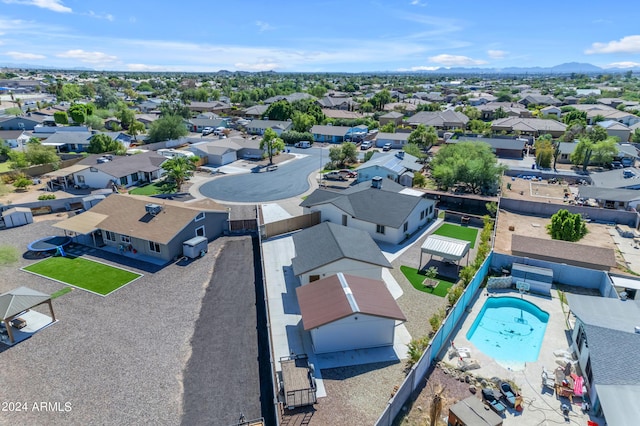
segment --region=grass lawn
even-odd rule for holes
[[[130,194],[137,195],[144,195],[149,196],[153,195],[160,194],[172,193],[176,191],[175,185],[168,183],[164,181],[160,181],[140,187],[133,188],[128,191]]]
[[[136,273],[79,257],[51,257],[24,268],[22,270],[39,275],[69,285],[83,289],[104,296],[129,283],[141,277],[141,274]]]
[[[445,297],[449,288],[453,286],[455,283],[437,275],[436,278],[439,282],[435,289],[425,287],[422,283],[426,279],[425,275],[421,274],[417,269],[402,265],[400,269],[403,274],[410,282],[414,288],[420,291],[433,294],[441,297]]]
[[[445,223],[440,226],[433,234],[457,239],[461,240],[470,241],[470,247],[474,249],[475,242],[477,237],[478,229],[474,228],[466,227]]]
[[[10,166],[10,162],[8,161],[0,163],[0,172],[7,172],[11,170]]]

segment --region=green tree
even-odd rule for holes
[[[103,119],[97,115],[88,115],[85,120],[85,124],[92,128],[90,129],[97,130],[102,130],[105,128]]]
[[[351,142],[344,142],[341,147],[343,160],[344,163],[356,163],[357,161],[358,153],[357,148],[355,144]]]
[[[427,127],[421,123],[408,137],[408,143],[412,143],[417,145],[421,147],[426,150],[428,149],[436,143],[438,139],[437,131],[431,126]]]
[[[115,116],[120,122],[123,129],[128,129],[131,124],[135,121],[135,116],[134,112],[123,105],[121,105],[119,109],[116,111]]]
[[[584,137],[580,139],[570,157],[571,162],[576,166],[581,165],[583,166],[583,170],[586,171],[587,167],[590,162],[593,151],[593,143],[588,137]]]
[[[271,120],[285,121],[292,118],[294,112],[293,108],[289,102],[285,100],[281,100],[273,103],[266,109],[265,115]]]
[[[149,132],[148,143],[178,139],[189,134],[181,116],[171,115],[164,116],[153,122],[150,127]]]
[[[618,142],[616,137],[610,137],[602,141],[594,142],[592,150],[593,150],[592,157],[593,162],[597,164],[602,165],[610,164],[618,153]]]
[[[431,162],[432,175],[440,188],[447,189],[458,183],[465,184],[471,191],[485,193],[497,190],[498,182],[506,167],[499,164],[489,145],[485,143],[471,142],[463,142],[456,144],[449,144],[440,149]]]
[[[54,119],[55,123],[65,125],[69,124],[68,116],[66,112],[64,111],[56,111],[54,114]]]
[[[196,164],[199,159],[198,157],[190,157],[188,158],[180,156],[175,157],[165,161],[161,166],[166,172],[166,177],[174,182],[176,187],[176,191],[180,191],[183,184],[192,174],[196,168]]]
[[[569,126],[576,123],[584,126],[587,122],[587,115],[586,111],[582,111],[574,109],[568,112],[563,116],[562,121]]]
[[[273,154],[284,150],[285,146],[283,140],[279,138],[274,130],[270,128],[266,128],[262,138],[260,142],[260,149],[266,150],[268,156],[270,164],[273,164]]]
[[[384,109],[384,106],[392,101],[392,98],[390,93],[386,88],[374,94],[370,101],[370,102],[374,107],[375,109],[380,111]]]
[[[552,162],[554,153],[554,147],[550,139],[541,137],[535,142],[536,158],[536,163],[539,167],[544,168],[549,168]]]
[[[19,151],[11,150],[8,154],[11,169],[16,169],[28,167],[29,163],[26,158],[25,152]]]
[[[113,89],[106,83],[102,82],[97,84],[95,88],[96,92],[95,101],[96,105],[100,108],[107,108],[112,107],[118,104],[119,99],[114,89]]]
[[[119,142],[113,139],[106,134],[97,134],[91,138],[89,145],[87,148],[87,152],[95,154],[98,154],[106,152],[116,152],[124,150],[124,146]]]
[[[380,127],[379,131],[381,132],[388,133],[395,133],[396,129],[396,127],[395,123],[391,122],[390,122]]]
[[[493,116],[495,120],[503,118],[507,118],[509,115],[502,107],[498,107],[494,112],[494,114]]]
[[[552,239],[575,242],[578,241],[586,235],[588,231],[584,221],[579,213],[572,214],[567,209],[561,209],[551,217],[551,221],[549,225],[547,225],[547,229]]]
[[[365,153],[363,160],[363,162],[365,162],[369,161],[374,154],[380,151],[376,150],[370,150]]]
[[[146,129],[143,123],[134,120],[130,125],[128,129],[129,134],[133,137],[136,142],[137,140],[137,135],[142,134],[144,133]]]
[[[55,147],[46,146],[40,145],[42,144],[29,143],[26,148],[25,153],[25,158],[28,163],[32,165],[48,164],[53,163],[59,163],[60,159],[56,152]]]
[[[328,89],[325,86],[321,85],[317,85],[308,90],[310,94],[317,98],[321,98],[326,94]]]
[[[15,181],[14,179],[13,186],[17,189],[25,189],[32,185],[32,180],[27,177],[23,175],[20,175]]]
[[[68,110],[68,113],[74,123],[78,124],[82,124],[85,122],[87,114],[86,108],[84,104],[72,104]]]
[[[402,147],[403,151],[410,155],[411,155],[420,159],[424,157],[424,155],[420,146],[414,143],[408,143]]]
[[[293,130],[300,132],[307,132],[311,129],[313,125],[317,124],[314,117],[309,114],[296,111],[293,115],[292,121],[293,125]]]
[[[636,128],[633,134],[632,135],[631,139],[633,143],[640,143],[640,128]]]

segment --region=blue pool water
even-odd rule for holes
[[[497,360],[508,361],[531,362],[537,360],[549,317],[549,314],[528,301],[519,298],[509,297],[492,297],[486,301],[466,336],[469,341],[485,354]]]

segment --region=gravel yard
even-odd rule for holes
[[[135,263],[127,262],[127,268],[146,275],[105,298],[77,289],[52,301],[59,322],[37,333],[33,337],[10,348],[0,344],[4,366],[0,381],[4,401],[21,402],[23,412],[3,412],[0,418],[2,424],[56,425],[137,424],[175,425],[180,423],[182,412],[183,372],[191,355],[191,341],[214,266],[214,261],[229,239],[221,238],[210,243],[209,255],[183,266],[172,264],[154,273],[135,267]],[[49,294],[61,289],[64,285],[18,270],[34,261],[20,257],[18,264],[0,268],[0,293],[24,285]],[[51,220],[0,232],[3,244],[12,244],[23,254],[28,243],[36,238],[61,233],[51,226]],[[60,403],[61,411],[35,411],[33,403]],[[119,257],[105,253],[98,260],[111,263]],[[48,315],[46,305],[36,310]],[[229,383],[211,383],[212,386],[227,386]]]

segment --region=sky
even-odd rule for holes
[[[170,2],[166,0],[0,0],[0,65],[23,64],[60,68],[86,68],[98,70],[211,72],[221,70],[237,71],[326,72],[420,71],[448,67],[477,67],[490,68],[552,66],[568,62],[586,62],[606,68],[640,66],[640,30],[636,1],[619,0],[613,9],[596,0],[571,1],[443,0],[270,0],[222,0]]]

